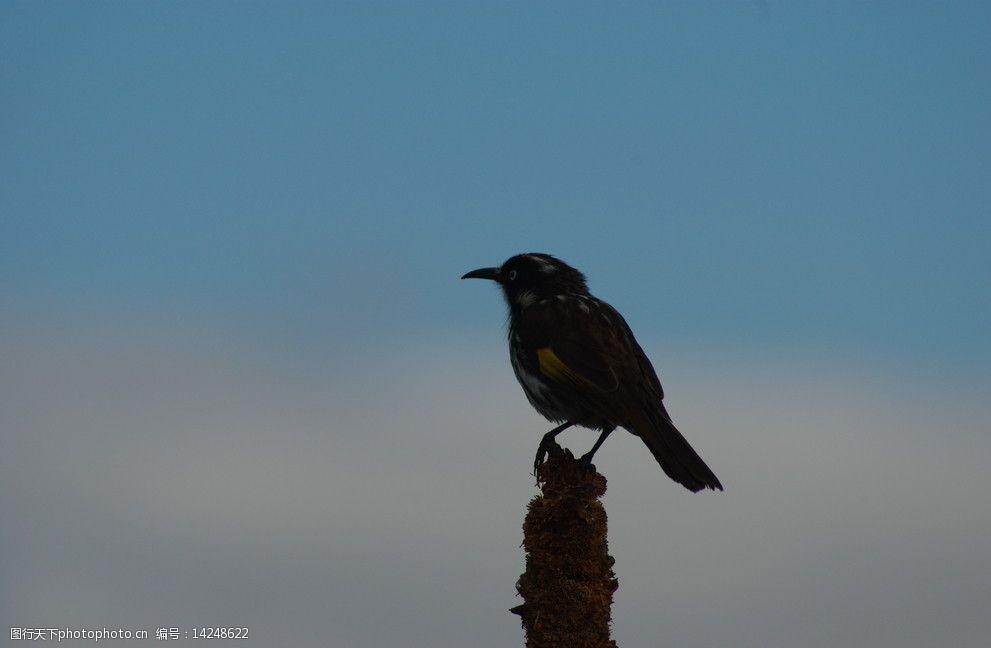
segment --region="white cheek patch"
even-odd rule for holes
[[[530,305],[536,301],[536,295],[531,291],[527,290],[520,293],[517,297],[517,303],[521,308],[525,308]]]

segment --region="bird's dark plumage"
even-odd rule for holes
[[[572,424],[601,430],[601,436],[583,460],[590,462],[596,450],[615,427],[625,428],[642,439],[667,475],[693,492],[707,488],[722,490],[722,484],[673,424],[663,404],[663,390],[654,369],[622,316],[611,305],[590,295],[583,274],[551,255],[532,253],[513,256],[498,268],[483,268],[466,273],[462,278],[480,278],[493,280],[501,285],[509,310],[509,342],[512,367],[531,405],[548,420],[562,424],[544,436],[536,461],[541,462],[546,442]]]

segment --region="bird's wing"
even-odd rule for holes
[[[518,329],[529,331],[530,338],[525,342],[535,351],[537,366],[544,377],[569,390],[572,397],[583,403],[590,412],[641,437],[667,475],[694,492],[704,488],[723,489],[719,480],[674,425],[662,403],[663,392],[657,375],[622,316],[607,303],[598,300],[578,298],[547,306],[535,304],[521,313],[528,325]]]
[[[591,299],[571,298],[548,305],[533,305],[519,315],[527,321],[517,329],[526,332],[528,338],[523,343],[535,350],[538,369],[547,378],[558,383],[570,385],[589,394],[615,392],[620,389],[622,380],[632,371],[639,372],[638,358],[631,344],[632,337],[620,315],[606,303]]]
[[[601,308],[607,313],[607,317],[615,322],[616,328],[622,330],[623,334],[617,334],[626,349],[627,357],[635,361],[629,364],[634,365],[645,389],[647,389],[650,397],[655,398],[658,403],[663,400],[664,394],[660,381],[653,366],[643,351],[625,320],[612,306],[607,303],[597,300]],[[628,367],[632,371],[634,366]]]

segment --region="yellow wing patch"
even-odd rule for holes
[[[539,370],[546,376],[559,382],[570,382],[574,383],[583,382],[587,382],[582,376],[567,366],[554,352],[550,347],[543,347],[536,350],[538,361]]]

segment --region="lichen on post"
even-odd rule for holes
[[[525,602],[510,610],[521,617],[526,636],[526,648],[572,647],[577,648],[615,648],[616,644],[610,637],[611,604],[618,582],[612,569],[615,560],[608,554],[606,513],[600,499],[606,490],[606,478],[577,461],[570,452],[552,444],[547,460],[539,468],[537,478],[541,491],[530,503],[523,527],[526,558],[525,572],[519,578],[517,589]]]

